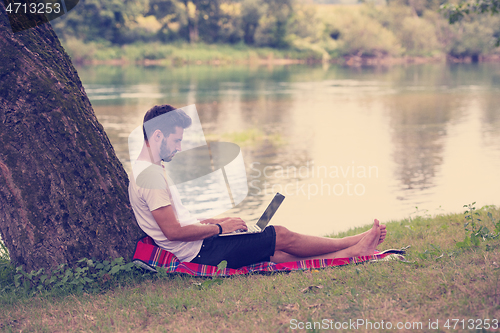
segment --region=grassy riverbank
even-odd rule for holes
[[[411,245],[407,258],[410,263],[393,261],[285,274],[241,276],[225,279],[202,288],[198,284],[206,280],[187,277],[143,277],[118,284],[109,290],[96,294],[44,295],[24,296],[11,290],[1,294],[0,331],[64,332],[71,331],[171,331],[175,332],[222,331],[233,332],[290,331],[308,322],[319,322],[323,325],[360,320],[371,321],[373,326],[391,323],[394,329],[398,323],[428,331],[429,320],[434,323],[438,320],[439,330],[448,330],[445,326],[447,319],[461,319],[458,323],[450,321],[451,328],[456,324],[455,330],[463,331],[462,325],[469,325],[468,319],[489,319],[500,319],[500,292],[499,287],[500,269],[500,242],[498,238],[479,242],[478,246],[471,245],[460,248],[455,244],[464,240],[464,214],[422,216],[387,223],[390,234],[379,249],[398,248]],[[494,226],[487,214],[491,213],[494,221],[500,220],[500,209],[493,207],[479,209],[481,224],[493,230]],[[343,236],[360,232],[366,227],[335,236]],[[360,326],[360,331],[368,331],[365,326]],[[332,319],[333,323],[321,320]]]
[[[354,54],[338,55],[325,57],[320,49],[279,49],[250,47],[242,44],[238,45],[218,44],[196,44],[178,43],[174,44],[148,43],[139,43],[120,46],[116,46],[93,42],[85,43],[75,39],[63,42],[63,46],[75,64],[84,65],[144,65],[167,66],[201,65],[248,65],[252,66],[265,65],[312,64],[328,63],[333,64],[341,64],[349,66],[374,65],[391,65],[415,63],[458,62],[471,62],[473,58],[469,56],[461,57],[454,57],[441,53],[425,56],[416,56],[403,54],[397,56],[384,54],[373,56],[361,56]],[[492,53],[479,56],[477,60],[481,62],[500,62],[500,53]]]
[[[322,61],[321,55],[310,50],[280,50],[269,48],[255,48],[242,45],[213,44],[215,45],[182,43],[172,44],[150,43],[140,43],[121,46],[115,46],[98,43],[85,43],[75,39],[63,43],[65,48],[75,64],[112,64],[117,65],[136,64],[170,66],[209,64],[215,65],[238,64],[260,65],[265,64],[317,63]]]
[[[394,2],[387,6],[378,6],[367,4],[353,6],[344,5],[303,4],[295,6],[283,24],[282,31],[273,26],[277,14],[269,11],[268,18],[259,21],[262,25],[253,43],[245,43],[238,22],[236,12],[227,15],[235,20],[232,26],[238,38],[228,40],[222,30],[217,38],[201,38],[191,42],[179,35],[175,38],[160,38],[162,24],[152,15],[145,17],[138,14],[137,23],[130,26],[120,42],[98,34],[92,37],[87,36],[88,31],[79,34],[63,20],[55,23],[54,27],[73,62],[80,64],[138,64],[172,66],[196,64],[209,64],[213,65],[236,64],[264,65],[298,63],[340,63],[352,66],[432,62],[449,60],[453,62],[500,61],[500,49],[494,46],[499,33],[500,16],[474,15],[451,26],[437,3],[418,9]],[[68,16],[78,16],[78,12],[72,12]],[[215,26],[226,26],[220,22]],[[241,5],[235,2],[235,9]]]

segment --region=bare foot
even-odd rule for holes
[[[387,234],[386,225],[380,224],[379,227],[380,231],[380,235],[378,244],[380,244],[384,241]],[[378,221],[377,219],[376,221]]]
[[[355,245],[353,249],[356,253],[357,256],[373,255],[377,245],[379,244],[379,241],[381,232],[380,228],[379,221],[375,219],[373,226],[365,236]]]

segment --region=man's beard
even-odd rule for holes
[[[163,139],[160,148],[160,157],[162,161],[166,162],[170,162],[177,151],[175,150],[172,152],[168,149],[166,143],[165,139]]]

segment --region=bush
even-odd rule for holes
[[[402,27],[398,34],[399,39],[402,45],[405,49],[407,55],[420,56],[431,56],[439,47],[434,27],[430,22],[418,17],[412,16],[414,17],[405,17],[402,21]]]
[[[383,26],[394,33],[398,41],[404,49],[404,54],[412,56],[430,56],[442,51],[443,47],[439,43],[437,30],[436,26],[442,24],[448,26],[446,20],[438,15],[428,15],[432,12],[426,11],[422,17],[415,15],[415,13],[409,6],[394,5],[390,5],[392,6],[379,8],[371,7],[367,7],[366,12]]]
[[[376,56],[386,55],[397,56],[401,54],[403,50],[394,33],[389,30],[376,20],[359,11],[347,10],[350,8],[342,8],[342,10],[336,11],[334,16],[328,22],[330,31],[338,31],[339,35],[338,37],[340,50],[343,55]]]
[[[64,47],[66,51],[74,63],[82,63],[93,60],[98,47],[96,43],[86,43],[82,41],[75,38],[68,38],[64,43]]]
[[[473,16],[465,18],[468,19],[455,24],[452,30],[454,34],[447,53],[455,57],[474,57],[483,54],[491,53],[495,48],[496,38],[495,36],[497,32],[495,28],[500,25],[500,21],[498,17],[480,16]]]

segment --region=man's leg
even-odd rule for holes
[[[372,255],[377,245],[381,243],[385,239],[386,229],[384,225],[380,226],[379,221],[375,220],[372,228],[367,232],[354,236],[347,237],[339,239],[304,235],[292,232],[285,228],[280,226],[275,226],[276,234],[276,242],[275,255],[270,259],[275,262],[282,262],[306,259],[332,258],[347,257],[366,255]]]

